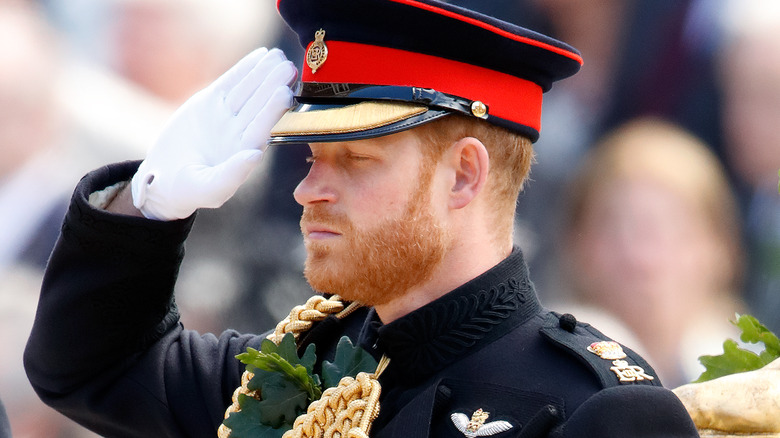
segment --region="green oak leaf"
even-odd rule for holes
[[[320,378],[311,372],[316,358],[313,345],[309,345],[302,359],[298,357],[293,336],[288,334],[278,346],[271,341],[265,340],[261,345],[261,351],[249,347],[247,351],[236,356],[241,362],[247,365],[247,370],[255,374],[248,387],[253,390],[260,389],[263,394],[262,383],[265,379],[266,373],[258,373],[258,371],[265,371],[269,373],[279,373],[306,393],[310,400],[317,400],[321,397]]]
[[[360,372],[367,372],[371,373],[375,371],[378,365],[376,360],[367,352],[362,348],[353,344],[348,337],[343,336],[338,343],[333,363],[325,360],[322,365],[322,377],[323,383],[326,388],[337,386],[342,377],[348,376],[355,377]]]
[[[267,338],[262,342],[260,351],[267,354],[276,353],[281,357],[293,365],[302,365],[313,375],[313,369],[316,362],[316,355],[314,345],[310,344],[306,349],[303,356],[299,358],[297,352],[297,346],[294,335],[287,332],[278,346]]]
[[[731,374],[755,370],[761,368],[780,357],[780,339],[751,315],[742,315],[736,314],[736,321],[730,321],[741,330],[740,338],[743,342],[755,344],[763,344],[765,349],[758,354],[739,347],[736,341],[728,338],[723,345],[724,353],[716,356],[705,355],[699,357],[699,361],[706,369],[695,382],[702,382]]]
[[[737,321],[731,321],[743,331],[740,338],[743,342],[754,343],[763,343],[767,354],[775,357],[780,357],[780,339],[766,327],[762,324],[754,317],[750,315],[737,315]]]
[[[238,399],[241,410],[230,414],[223,422],[225,425],[231,429],[230,438],[281,438],[284,433],[292,427],[275,428],[261,422],[260,418],[263,407],[260,401],[240,393]]]
[[[756,354],[750,351],[739,348],[737,342],[731,339],[727,339],[723,344],[724,352],[723,354],[715,356],[704,355],[699,357],[699,361],[705,366],[705,370],[695,382],[702,382],[731,374],[743,372],[757,369],[765,365],[764,361]]]
[[[300,365],[304,366],[305,369],[316,378],[318,386],[319,384],[319,377],[313,373],[314,366],[316,362],[316,349],[314,343],[307,346],[303,356],[300,359]]]
[[[305,411],[308,404],[321,397],[320,378],[312,372],[316,358],[314,346],[310,345],[306,350],[302,358],[298,357],[294,337],[287,334],[279,345],[267,340],[262,341],[259,351],[248,347],[246,352],[236,356],[254,376],[247,384],[248,390],[259,391],[261,401],[242,394],[238,398],[240,411],[232,414],[223,423],[232,430],[231,437],[248,438],[265,438],[280,437],[283,432],[291,428],[296,418]]]
[[[253,373],[253,377],[248,381],[247,388],[251,391],[260,391],[262,395],[262,386],[265,380],[266,380],[277,373],[263,370],[255,367],[251,365],[247,365],[247,370]]]
[[[261,422],[275,428],[278,428],[284,425],[291,428],[295,420],[300,414],[304,413],[308,404],[308,400],[307,393],[283,375],[276,373],[270,373],[264,380],[261,389],[262,399],[259,403],[260,408],[259,413]]]
[[[773,361],[779,357],[778,355],[773,353],[766,350],[760,353],[759,356],[764,363],[768,364]]]
[[[266,338],[261,344],[261,351],[267,354],[276,353],[291,364],[294,365],[301,363],[297,353],[297,347],[294,336],[290,333],[289,333],[284,336],[282,340],[278,345]]]

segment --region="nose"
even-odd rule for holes
[[[306,177],[299,183],[294,191],[293,195],[296,202],[303,206],[326,202],[335,202],[337,197],[331,181],[331,175],[326,165],[316,161],[312,165]]]

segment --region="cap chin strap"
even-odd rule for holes
[[[337,386],[326,389],[319,400],[312,402],[305,413],[297,417],[291,430],[284,433],[283,438],[348,437],[367,438],[372,423],[379,414],[379,400],[381,389],[378,379],[391,360],[383,355],[374,373],[360,372],[355,378],[343,377]],[[288,316],[277,325],[273,333],[266,337],[277,345],[287,333],[292,333],[297,341],[300,334],[309,330],[315,322],[321,321],[331,314],[340,319],[345,317],[360,307],[359,303],[354,302],[345,307],[338,294],[327,298],[317,295],[308,299],[305,305],[294,307]],[[261,396],[255,391],[248,390],[248,383],[254,375],[246,370],[242,376],[242,384],[234,392],[232,399],[233,403],[226,411],[225,418],[234,412],[240,411],[238,400],[240,393],[257,399]],[[223,424],[218,428],[218,438],[230,438],[231,429]]]
[[[426,106],[447,109],[467,115],[472,115],[473,100],[468,99],[426,88],[407,86],[377,85],[365,84],[342,83],[301,82],[295,99],[301,103],[318,103],[342,105],[365,100],[392,101],[421,104]]]

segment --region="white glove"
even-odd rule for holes
[[[173,220],[189,217],[197,208],[217,208],[230,198],[260,162],[268,140],[270,130],[292,104],[292,92],[289,87],[297,75],[296,69],[280,50],[263,48],[253,51],[211,84],[188,99],[171,117],[135,174],[131,183],[133,203],[148,219]]]

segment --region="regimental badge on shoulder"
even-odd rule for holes
[[[502,420],[485,423],[491,413],[484,411],[480,408],[472,414],[471,419],[465,414],[461,413],[455,413],[451,414],[451,419],[456,428],[468,438],[491,436],[512,429],[513,425],[511,423]]]
[[[326,61],[328,54],[328,49],[324,41],[325,33],[324,29],[320,29],[315,32],[315,40],[309,47],[306,54],[306,64],[312,69],[312,73],[315,73]]]
[[[588,346],[587,350],[597,355],[603,359],[612,360],[613,367],[610,368],[617,376],[621,383],[625,383],[646,380],[654,380],[653,376],[647,374],[643,368],[637,365],[631,365],[623,359],[627,357],[620,344],[612,341],[602,341],[600,342],[595,342]]]
[[[621,382],[630,382],[646,380],[654,380],[653,376],[648,375],[642,367],[635,365],[629,365],[628,361],[620,360],[612,361],[614,366],[610,368],[613,372],[615,372]]]
[[[591,344],[587,348],[588,351],[597,355],[603,359],[613,360],[626,358],[626,355],[619,343],[612,341],[603,341],[599,342],[595,342]]]

